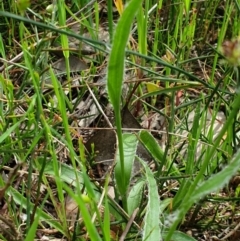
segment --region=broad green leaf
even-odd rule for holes
[[[80,171],[76,171],[70,166],[63,163],[59,163],[59,167],[60,175],[61,180],[73,186],[77,187],[76,181],[78,180],[80,183],[81,185],[83,182],[83,176],[81,172]],[[55,175],[53,164],[54,163],[50,162],[51,161],[47,162],[47,163],[45,167],[44,173],[50,175],[54,177]],[[77,178],[76,178],[76,172],[78,176],[79,177]]]
[[[142,180],[134,185],[131,190],[128,196],[127,202],[128,206],[128,212],[130,216],[136,208],[139,207],[143,196],[143,189],[146,182],[147,181]]]
[[[123,179],[121,167],[121,164],[119,160],[119,151],[117,151],[116,160],[117,161],[114,172],[117,186],[119,191],[121,195],[123,195],[127,192],[129,185],[131,177],[132,171],[132,169],[136,153],[138,142],[136,135],[129,133],[124,133],[123,136],[123,140],[124,160],[124,169],[125,183],[122,182]]]
[[[139,134],[139,136],[140,140],[145,147],[149,152],[155,159],[158,163],[159,166],[162,163],[164,155],[164,153],[155,139],[149,132],[145,130],[141,130]]]
[[[178,241],[197,241],[197,240],[190,236],[179,231],[175,231],[172,236],[171,239],[171,240]],[[164,239],[167,235],[167,232],[163,232],[163,237]]]
[[[158,194],[158,189],[156,181],[153,174],[150,169],[147,165],[142,159],[138,158],[141,163],[143,166],[146,172],[146,177],[148,189],[148,201],[146,209],[146,214],[144,220],[143,236],[142,240],[153,241],[159,240],[157,241],[159,241],[163,240],[161,236],[161,231],[160,212],[160,198]]]

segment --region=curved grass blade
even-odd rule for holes
[[[165,161],[164,158],[164,153],[160,146],[159,145],[156,140],[152,135],[152,134],[145,130],[141,130],[139,134],[139,137],[141,142],[151,155],[154,159],[158,166],[159,174],[161,174],[161,172],[164,166],[166,166],[167,169],[171,168],[170,173],[174,174],[175,175],[180,175],[180,173],[176,166],[172,164],[171,159],[170,161],[167,157]]]
[[[159,90],[150,92],[139,97],[135,100],[135,102],[139,100],[140,99],[142,99],[150,97],[159,95],[164,94],[169,94],[175,91],[188,89],[192,88],[196,86],[196,84],[190,84],[188,85],[184,85],[176,86],[168,88],[160,89],[159,87]]]
[[[86,43],[93,47],[102,51],[104,51],[104,49],[100,47],[99,46],[99,45],[104,46],[106,46],[106,43],[89,38],[84,37],[81,35],[55,27],[54,25],[48,23],[48,24],[41,22],[36,21],[23,17],[19,15],[14,14],[6,11],[0,11],[0,16],[4,16],[5,17],[14,19],[20,21],[37,26],[41,28],[51,30],[51,31],[66,35],[72,37],[73,37]]]

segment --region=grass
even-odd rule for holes
[[[239,234],[234,228],[237,224],[239,195],[238,169],[240,160],[238,148],[239,144],[239,32],[239,21],[240,9],[237,1],[172,1],[130,0],[125,3],[120,0],[113,1],[59,1],[51,3],[47,2],[10,1],[1,2],[0,15],[1,20],[0,51],[1,56],[0,95],[0,167],[1,171],[0,182],[1,217],[0,222],[0,240],[38,240],[45,236],[49,239],[70,240],[203,240],[203,232],[207,240],[214,236],[221,240],[239,240]],[[60,61],[65,68],[56,71],[56,61]],[[114,159],[111,167],[105,164]],[[112,144],[115,134],[118,142]],[[98,165],[99,157],[103,163]],[[192,236],[186,234],[190,229]],[[99,132],[90,132],[99,128]]]

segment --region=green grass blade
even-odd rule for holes
[[[108,16],[108,23],[109,29],[110,43],[112,42],[113,36],[113,8],[112,4],[113,4],[112,0],[107,0]]]
[[[63,187],[67,192],[70,197],[77,203],[79,208],[81,212],[81,215],[84,221],[85,225],[86,228],[90,237],[90,240],[97,241],[101,241],[101,239],[95,226],[94,227],[94,223],[92,223],[91,218],[89,211],[86,206],[86,203],[85,203],[79,190],[78,191],[77,195],[73,193],[73,192],[69,186],[64,183],[63,182]]]
[[[30,241],[34,240],[34,239],[36,236],[36,232],[38,225],[39,220],[39,216],[35,216],[33,224],[32,224],[30,229],[29,230],[27,234],[27,238],[26,236],[25,241]]]
[[[0,139],[0,143],[1,143],[8,137],[9,137],[12,132],[20,125],[23,120],[24,122],[25,116],[26,116],[30,113],[32,112],[36,102],[36,95],[32,97],[32,100],[30,104],[29,103],[29,107],[23,118],[21,118],[21,120],[17,122],[12,126],[6,130],[2,135],[1,133]]]
[[[104,219],[103,226],[105,241],[110,241],[110,217],[109,206],[107,198],[107,195],[105,198],[104,213]]]
[[[62,225],[55,219],[51,216],[49,215],[40,208],[37,208],[36,213],[36,215],[38,215],[40,220],[45,222],[49,224],[52,227],[56,228],[57,230],[63,234],[64,234],[64,231]],[[27,207],[27,202],[26,198],[15,189],[11,187],[10,187],[7,193],[14,201],[14,202],[22,207],[22,208],[26,209]],[[32,211],[34,205],[31,202],[30,206]]]
[[[171,240],[172,236],[172,234],[180,220],[181,220],[189,209],[194,203],[195,202],[204,197],[208,194],[217,191],[228,183],[231,178],[238,170],[239,169],[235,168],[240,166],[240,150],[232,160],[229,165],[225,167],[222,171],[212,176],[207,180],[203,182],[198,185],[198,189],[196,187],[190,198],[186,199],[178,209],[177,208],[175,220],[166,239],[166,241],[167,241]]]
[[[61,114],[63,124],[65,133],[65,138],[68,143],[69,146],[73,147],[72,141],[70,133],[68,121],[67,110],[65,102],[65,94],[59,82],[54,73],[52,68],[50,68],[50,73],[51,79],[53,86],[58,102],[58,108]],[[75,161],[74,163],[75,155],[75,154],[70,151],[70,155],[73,166],[75,166]]]
[[[141,130],[139,136],[140,140],[144,146],[148,151],[157,163],[158,165],[158,171],[160,175],[161,173],[162,168],[166,165],[167,169],[168,169],[171,167],[170,173],[172,173],[175,175],[180,175],[180,173],[179,171],[175,166],[174,164],[173,166],[171,162],[167,157],[165,161],[164,158],[164,153],[160,146],[159,145],[156,140],[152,135],[152,134],[145,130]]]
[[[68,31],[58,28],[57,29],[54,25],[47,23],[49,24],[47,24],[29,19],[6,11],[0,11],[0,16],[2,16],[10,18],[17,20],[21,22],[25,22],[26,23],[34,25],[32,26],[37,26],[41,28],[47,29],[52,31],[55,32],[69,36],[73,37],[87,43],[92,43],[96,49],[98,49],[105,52],[104,49],[98,46],[99,45],[105,46],[106,44],[106,43],[81,36],[81,35]]]
[[[198,200],[204,196],[212,192],[214,192],[225,186],[230,180],[231,177],[237,172],[238,172],[238,168],[235,168],[240,166],[240,151],[238,151],[238,152],[234,158],[232,160],[228,166],[227,166],[220,172],[215,175],[211,176],[208,180],[200,184],[197,189],[196,188],[192,196],[189,200],[189,203],[192,203]]]
[[[70,80],[70,74],[69,57],[69,46],[68,39],[67,35],[62,34],[60,37],[61,41],[61,45],[63,49],[63,54],[65,58],[66,66],[67,79]],[[62,27],[66,25],[66,15],[65,6],[65,2],[66,1],[61,0],[57,1],[58,5],[58,11],[59,23],[61,27]]]
[[[60,26],[62,26],[62,27],[66,25],[66,18],[65,5],[65,1],[61,0],[57,1],[58,5],[59,21]],[[68,44],[68,40],[66,35],[62,35],[60,36],[61,38],[61,44],[63,48],[63,53],[66,59],[70,58],[69,57],[69,52],[68,48],[69,48]]]
[[[21,121],[20,121],[16,123],[5,131],[0,137],[0,143],[2,143],[6,138],[10,136],[10,135],[21,123]]]

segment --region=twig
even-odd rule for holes
[[[109,119],[104,112],[102,108],[96,98],[90,87],[89,87],[87,83],[86,84],[86,85],[91,95],[92,96],[95,103],[97,107],[103,116],[107,123],[108,123],[109,127],[113,128],[112,124],[109,120]]]
[[[129,220],[124,231],[121,236],[119,240],[120,241],[124,241],[125,238],[135,218],[139,210],[139,208],[137,208],[133,211],[132,215],[131,215]]]
[[[236,227],[222,238],[219,240],[226,240],[236,232],[240,227],[240,223],[236,226],[234,226]]]

